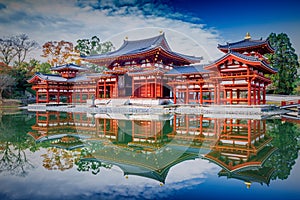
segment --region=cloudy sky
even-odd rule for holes
[[[111,40],[116,48],[120,47],[125,37],[134,40],[158,35],[160,31],[164,31],[171,48],[175,51],[186,54],[204,57],[205,62],[217,59],[221,54],[217,48],[217,44],[242,40],[248,31],[253,39],[266,38],[272,32],[279,33],[284,32],[288,34],[299,56],[300,50],[300,1],[288,0],[278,2],[274,1],[240,0],[217,1],[161,0],[122,0],[118,1],[110,0],[22,0],[0,0],[0,37],[25,33],[33,40],[37,40],[41,47],[45,42],[65,40],[76,44],[76,39],[90,38],[95,35],[103,41]],[[40,60],[41,49],[33,55],[36,59]]]

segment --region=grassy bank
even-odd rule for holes
[[[13,114],[19,112],[20,112],[19,108],[21,104],[20,100],[10,99],[3,99],[1,103],[0,104],[0,114]]]

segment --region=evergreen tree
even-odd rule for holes
[[[278,70],[277,74],[271,76],[274,88],[275,88],[274,93],[281,94],[291,94],[296,86],[297,78],[297,70],[299,67],[298,58],[287,34],[283,33],[276,35],[275,33],[271,33],[268,38],[272,47],[276,50],[274,54],[269,54],[268,57],[270,61],[272,66]]]
[[[77,40],[77,45],[75,46],[75,50],[79,52],[81,56],[87,56],[101,54],[105,53],[110,52],[115,49],[111,41],[101,42],[100,39],[96,36],[94,36],[90,39],[81,39]],[[85,63],[85,66],[89,68],[91,72],[96,72],[98,73],[103,71],[107,69],[105,66],[99,66],[95,64],[91,63]]]

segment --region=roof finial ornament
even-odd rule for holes
[[[248,32],[247,31],[245,38],[243,39],[251,39],[250,33]]]
[[[159,32],[161,36],[163,33],[163,31],[161,30]]]

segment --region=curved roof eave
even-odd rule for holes
[[[90,58],[86,61],[95,62],[93,63],[111,62],[117,60],[124,60],[129,59],[126,57],[134,57],[132,58],[139,57],[144,57],[144,54],[149,54],[153,53],[154,54],[157,50],[160,51],[169,56],[171,56],[175,57],[175,59],[185,62],[191,63],[195,63],[199,62],[203,59],[202,57],[198,57],[186,55],[171,51],[166,50],[166,49],[161,46],[156,46],[158,47],[152,47],[147,49],[139,50],[141,51],[136,51],[125,54],[114,56],[99,58],[93,58],[95,59]]]
[[[272,53],[276,50],[270,45],[268,38],[267,40],[253,40],[245,39],[237,42],[229,43],[225,44],[227,45],[220,45],[219,43],[217,48],[224,52],[228,52],[230,50],[228,49],[235,50],[239,50],[251,48],[255,48],[263,46],[266,46],[271,54]]]
[[[204,68],[208,70],[209,69],[213,68],[217,65],[221,63],[229,57],[231,56],[238,59],[251,64],[253,65],[257,65],[264,66],[264,68],[268,71],[273,74],[276,73],[276,70],[272,68],[264,61],[258,60],[257,58],[249,56],[246,56],[242,54],[235,52],[230,51],[222,57],[213,62],[212,64],[208,65],[205,67]]]

